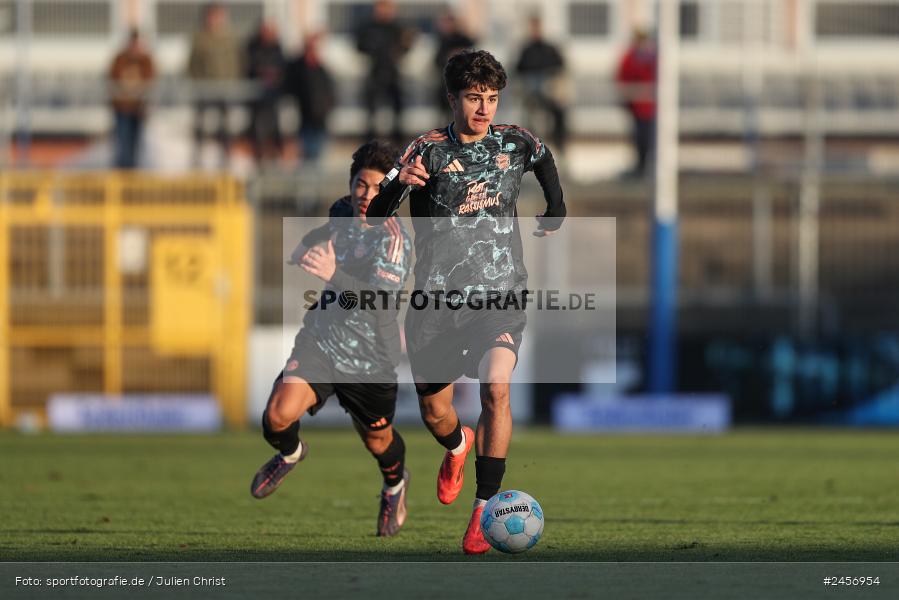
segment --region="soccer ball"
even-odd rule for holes
[[[542,509],[537,501],[525,492],[513,490],[498,493],[489,499],[483,510],[480,523],[485,538],[495,549],[508,553],[520,553],[534,546],[539,540],[543,532],[544,524],[544,517]]]

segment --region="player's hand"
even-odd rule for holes
[[[554,230],[548,230],[543,228],[543,222],[542,224],[543,217],[543,213],[535,217],[538,223],[538,228],[531,234],[537,237],[546,237],[557,233],[558,229]]]
[[[300,265],[303,257],[308,251],[301,241],[296,247],[291,254],[289,258],[286,262],[289,265]]]
[[[333,245],[333,241],[329,240],[326,246],[316,246],[312,248],[303,256],[301,266],[304,270],[326,282],[330,281],[336,270],[336,257]]]
[[[423,164],[420,154],[411,162],[406,165],[400,170],[398,178],[400,182],[405,185],[411,185],[421,187],[426,186],[429,176]]]

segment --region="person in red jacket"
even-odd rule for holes
[[[656,113],[655,90],[657,67],[657,57],[655,45],[645,31],[637,29],[634,33],[632,42],[622,57],[618,67],[616,78],[624,105],[631,116],[633,124],[631,137],[636,156],[636,163],[630,174],[637,177],[645,176],[653,153]]]

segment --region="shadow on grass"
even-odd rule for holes
[[[0,544],[0,562],[105,562],[112,561],[159,562],[381,562],[503,561],[575,562],[878,562],[899,560],[899,550],[882,546],[862,547],[799,545],[788,548],[746,548],[735,545],[711,544],[696,540],[673,543],[669,541],[656,547],[616,547],[571,551],[557,545],[546,544],[524,554],[508,555],[493,551],[481,556],[472,557],[463,555],[460,550],[437,549],[426,552],[388,547],[346,550],[294,551],[287,549],[227,548],[192,547],[186,544],[168,549],[120,546],[113,548],[78,547],[76,542],[63,541],[58,548],[37,548],[24,550]],[[372,546],[383,542],[372,539]]]
[[[564,517],[555,517],[552,522],[579,523],[632,524],[659,525],[708,525],[753,526],[805,526],[878,527],[899,527],[899,521],[854,521],[850,522],[817,520],[778,520],[768,519],[746,520],[708,519],[625,518],[608,518],[579,519]],[[106,527],[88,528],[84,526],[74,528],[14,528],[0,529],[0,534],[17,535],[41,534],[52,535],[93,534],[118,534],[123,535],[142,534],[158,535],[162,532],[139,528],[117,529]],[[216,529],[212,530],[186,530],[174,532],[165,532],[165,535],[192,536],[235,536],[233,532]],[[292,533],[282,531],[276,532],[263,532],[253,532],[253,536],[281,536]]]
[[[534,551],[515,556],[492,552],[483,557],[467,557],[454,547],[436,539],[420,548],[409,548],[410,540],[401,536],[391,540],[361,537],[346,546],[347,539],[336,540],[332,548],[308,549],[309,541],[295,531],[258,531],[246,533],[222,529],[170,531],[100,526],[63,528],[0,528],[0,562],[25,561],[85,561],[176,561],[199,562],[238,561],[261,562],[404,561],[509,560],[563,562],[606,562],[725,561],[729,562],[788,561],[833,562],[856,561],[897,561],[899,556],[896,545],[867,541],[860,536],[856,543],[781,541],[774,543],[708,541],[690,532],[666,535],[650,542],[622,546],[620,539],[603,546],[600,537],[595,548],[584,549],[584,540],[572,541],[578,548],[566,548],[564,539],[544,539]],[[798,534],[803,528],[835,526],[857,528],[880,527],[899,528],[899,521],[890,520],[872,521],[777,520],[771,519],[739,521],[734,520],[637,518],[594,519],[590,523],[695,526],[722,525],[784,527],[787,534],[795,527]],[[305,548],[290,549],[292,539],[300,539]],[[553,521],[580,522],[576,519],[562,517]],[[97,536],[122,536],[128,539],[104,539]],[[136,539],[149,540],[145,546],[135,545]],[[49,541],[41,536],[59,536]],[[248,535],[255,540],[247,544]]]

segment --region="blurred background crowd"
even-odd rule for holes
[[[54,161],[52,150],[44,151],[44,141],[67,136],[89,144],[109,127],[108,166],[119,168],[233,168],[246,176],[267,168],[289,169],[319,164],[332,136],[372,138],[380,133],[404,145],[415,131],[444,124],[450,118],[442,84],[442,67],[456,51],[483,45],[497,51],[490,29],[498,25],[483,7],[452,6],[446,3],[348,2],[145,2],[136,0],[117,3],[44,1],[24,20],[29,3],[6,2],[0,9],[16,62],[4,65],[10,87],[6,117],[15,124],[5,133],[15,139],[13,164],[101,166],[99,149]],[[529,120],[546,119],[546,137],[561,151],[567,139],[566,118],[571,92],[563,51],[545,36],[541,12],[536,5],[501,26],[523,30],[499,51],[516,85],[508,101],[527,113]],[[153,136],[165,136],[165,146],[190,141],[189,159],[172,162],[154,153],[160,144]],[[634,70],[632,58],[622,78],[651,76],[653,57],[648,45],[642,73]],[[69,41],[78,65],[61,65],[56,51],[62,39]],[[107,65],[100,63],[100,46],[108,47],[113,40],[124,40]],[[96,108],[106,98],[111,106],[112,120],[99,115]],[[55,112],[52,125],[41,118],[47,109]],[[159,125],[148,130],[148,121],[155,119]]]
[[[653,24],[655,3],[647,0],[568,0],[558,3],[408,1],[276,0],[205,2],[198,0],[5,0],[0,3],[0,43],[7,51],[0,61],[3,164],[21,166],[146,168],[169,171],[226,168],[244,177],[266,168],[292,169],[328,158],[329,140],[360,140],[380,133],[402,142],[449,119],[440,76],[447,58],[461,49],[477,46],[493,51],[512,75],[499,118],[531,126],[561,153],[573,142],[578,151],[563,165],[578,180],[644,176],[654,134],[656,57]],[[686,0],[680,2],[682,163],[691,170],[743,170],[758,165],[785,165],[792,159],[789,141],[818,128],[809,109],[819,105],[827,114],[827,132],[854,142],[834,138],[827,165],[844,169],[860,165],[886,172],[895,167],[895,154],[881,145],[860,147],[857,139],[895,134],[896,78],[889,51],[896,37],[896,5],[890,1],[844,2],[810,0]]]

